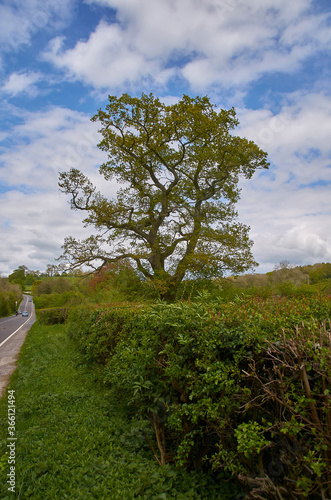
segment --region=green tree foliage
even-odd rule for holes
[[[221,288],[225,287],[232,288],[234,292],[254,295],[267,296],[273,295],[296,296],[312,295],[318,292],[331,293],[331,263],[317,263],[313,265],[299,266],[290,265],[288,261],[283,261],[276,265],[274,270],[265,274],[248,274],[216,280],[219,284]]]
[[[331,278],[331,263],[323,263],[316,269],[310,272],[309,276],[312,284],[320,282]]]
[[[48,278],[41,280],[36,281],[33,287],[33,295],[37,297],[44,294],[50,294],[54,293],[61,294],[66,291],[70,291],[72,287],[71,282],[67,279],[63,277],[56,277],[54,278]]]
[[[12,283],[18,284],[22,289],[23,291],[25,287],[26,286],[30,286],[37,280],[40,273],[39,271],[35,271],[28,269],[26,265],[21,265],[16,269],[9,275],[8,280]]]
[[[133,268],[129,261],[124,259],[118,262],[105,264],[100,270],[94,273],[88,283],[89,288],[92,294],[93,300],[98,295],[102,301],[103,295],[106,299],[109,291],[114,296],[122,296],[122,300],[142,301],[145,299],[154,299],[158,298],[156,290],[151,285],[149,281],[140,279],[136,269]]]
[[[69,237],[65,240],[63,257],[73,266],[89,265],[95,268],[124,259],[130,259],[145,278],[152,281],[165,297],[173,297],[179,284],[187,274],[202,276],[220,275],[229,270],[235,273],[244,271],[254,266],[247,226],[238,222],[235,204],[239,198],[238,182],[240,177],[251,178],[256,169],[268,167],[265,153],[252,142],[231,133],[238,124],[234,109],[217,111],[207,97],[191,98],[185,95],[177,104],[166,106],[151,94],[135,98],[125,94],[119,98],[110,95],[106,111],[100,110],[91,120],[100,122],[103,138],[98,147],[108,153],[108,161],[101,166],[100,172],[106,180],[115,179],[125,186],[118,191],[116,200],[110,200],[98,192],[87,177],[75,168],[60,174],[59,186],[64,193],[71,195],[71,208],[87,212],[84,223],[95,228],[98,232],[82,242]]]
[[[48,307],[56,307],[64,305],[68,300],[71,294],[72,286],[69,280],[65,278],[61,277],[55,277],[51,278],[44,278],[44,279],[35,281],[32,288],[32,292],[34,297],[34,302],[37,309]]]
[[[19,284],[10,282],[8,278],[0,278],[0,317],[5,317],[11,315],[18,308],[17,306],[22,298],[22,292],[21,288]]]
[[[46,308],[71,307],[85,303],[87,301],[86,296],[87,284],[78,278],[51,277],[53,278],[45,278],[35,282],[32,291],[34,298],[34,302],[37,309],[38,310]]]
[[[20,266],[11,273],[8,277],[9,282],[16,284],[18,284],[23,289],[24,289],[25,283],[25,279],[27,268],[27,267],[23,265],[21,266]]]

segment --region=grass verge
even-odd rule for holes
[[[99,385],[95,376],[81,361],[81,356],[72,340],[68,338],[62,325],[43,326],[36,322],[29,333],[21,353],[17,369],[12,377],[7,391],[15,391],[15,456],[15,492],[8,491],[9,481],[8,414],[8,392],[0,401],[0,496],[3,500],[12,498],[42,500],[63,499],[108,500],[153,499],[206,499],[220,500],[240,498],[237,490],[229,483],[202,473],[189,473],[171,466],[159,467],[152,457],[143,434],[142,423],[128,421],[125,410],[109,398],[107,388]]]

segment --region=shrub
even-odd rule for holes
[[[62,294],[63,292],[70,291],[72,287],[69,279],[62,277],[51,277],[53,278],[48,278],[41,280],[35,281],[33,285],[33,293],[35,297],[39,297],[41,295],[51,294],[53,293]]]
[[[57,293],[43,294],[34,298],[34,302],[37,309],[41,309],[54,307],[69,306],[67,307],[80,305],[86,301],[85,296],[81,292],[72,290],[70,291],[66,291],[62,293]]]
[[[163,465],[171,461],[188,468],[204,467],[219,471],[224,470],[241,480],[251,496],[269,499],[289,498],[330,496],[331,375],[330,330],[325,321],[331,314],[331,299],[323,295],[300,298],[279,298],[237,297],[227,304],[219,301],[210,302],[207,295],[201,295],[198,303],[157,304],[146,308],[114,307],[105,311],[75,311],[75,323],[69,323],[69,329],[75,335],[89,360],[103,363],[103,380],[109,385],[113,397],[126,405],[133,418],[149,421],[156,438],[150,445],[156,459]]]
[[[22,292],[21,287],[17,284],[10,283],[7,278],[0,278],[0,317],[5,317],[10,315],[14,313],[17,309],[17,305],[22,298]]]
[[[69,309],[65,307],[54,307],[52,308],[42,309],[38,311],[38,316],[41,322],[46,325],[51,325],[64,323],[67,320],[68,316]]]
[[[77,341],[85,356],[86,362],[96,362],[104,364],[109,360],[119,340],[124,340],[125,337],[130,334],[131,322],[135,322],[135,317],[141,306],[139,305],[120,303],[111,303],[101,309],[96,305],[91,305],[88,307],[82,307],[74,308],[70,311],[67,329],[69,335]]]

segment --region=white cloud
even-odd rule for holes
[[[57,38],[50,46],[44,57],[60,68],[66,70],[71,77],[98,88],[117,88],[123,85],[129,87],[135,85],[146,87],[150,84],[163,85],[175,77],[185,78],[194,90],[205,90],[216,84],[231,88],[254,81],[267,72],[293,72],[308,57],[328,45],[331,40],[331,33],[327,25],[325,15],[314,15],[309,9],[313,4],[312,0],[292,0],[264,1],[256,0],[249,2],[242,0],[207,0],[203,2],[196,0],[161,0],[155,3],[148,0],[96,0],[87,2],[108,6],[117,10],[117,24],[109,24],[102,21],[87,41],[79,41],[74,48],[64,50]]]
[[[11,136],[16,138],[14,144],[7,147],[2,147],[0,174],[0,184],[7,183],[8,191],[0,196],[0,220],[1,232],[0,253],[2,257],[0,265],[0,273],[9,273],[19,265],[24,264],[33,269],[45,269],[46,265],[61,253],[61,249],[65,236],[73,235],[79,238],[86,237],[89,232],[82,227],[83,214],[71,211],[69,205],[69,198],[58,190],[58,172],[68,170],[73,167],[79,169],[107,196],[113,196],[117,188],[116,182],[105,182],[98,172],[98,168],[107,157],[96,146],[100,139],[97,129],[97,124],[90,122],[88,115],[63,108],[52,108],[46,111],[26,114],[23,124],[15,126],[11,131]]]
[[[33,35],[40,30],[49,27],[59,27],[66,21],[72,7],[72,0],[2,0],[0,7],[0,45],[3,50],[15,50],[24,45],[29,44]]]
[[[0,197],[0,207],[1,215],[0,219],[1,229],[0,252],[1,258],[0,273],[9,274],[20,265],[26,265],[31,269],[44,271],[48,264],[55,264],[54,258],[61,254],[61,246],[65,235],[70,235],[75,227],[77,235],[82,237],[84,233],[79,215],[71,211],[68,205],[60,194],[55,191],[51,193],[25,194],[18,191],[11,191]]]
[[[241,122],[239,130],[242,135],[257,142],[259,146],[267,151],[277,167],[276,175],[283,181],[287,180],[290,173],[296,177],[297,187],[321,180],[331,181],[331,172],[329,168],[331,151],[330,135],[331,125],[331,97],[323,94],[306,94],[298,92],[288,96],[279,114],[275,115],[268,109],[250,110],[237,110]]]
[[[273,269],[276,264],[283,260],[287,260],[296,265],[300,265],[313,264],[319,262],[331,262],[331,239],[329,235],[329,226],[330,214],[327,216],[315,215],[310,218],[304,217],[295,221],[295,223],[292,227],[293,220],[290,215],[289,225],[282,224],[282,228],[272,224],[267,229],[256,232],[252,229],[251,233],[254,243],[253,251],[255,257],[260,264],[257,272],[267,272]]]
[[[306,224],[300,225],[285,232],[285,234],[280,238],[279,245],[284,251],[292,251],[300,252],[305,255],[307,254],[314,257],[316,259],[325,260],[325,258],[330,258],[331,254],[331,240],[327,236],[323,239],[320,235]]]
[[[90,85],[105,88],[109,87],[115,88],[123,84],[130,85],[138,81],[147,81],[152,78],[155,83],[162,84],[173,74],[173,70],[161,69],[158,61],[147,60],[142,53],[130,47],[125,38],[127,34],[117,25],[111,25],[101,22],[94,33],[90,37],[88,42],[78,42],[74,48],[63,52],[61,51],[63,40],[58,38],[53,40],[48,49],[44,54],[44,58],[60,68],[66,68],[71,78],[81,80]]]
[[[38,94],[37,88],[35,84],[39,82],[42,77],[40,73],[32,72],[26,73],[12,73],[9,77],[4,85],[2,86],[1,91],[10,95],[15,96],[21,93],[25,93],[29,95],[34,96]]]
[[[273,115],[269,109],[251,110],[239,110],[241,124],[237,134],[255,141],[267,151],[272,164],[269,172],[254,176],[252,180],[242,182],[242,195],[239,205],[240,218],[251,227],[251,235],[254,242],[255,257],[262,264],[261,273],[270,270],[274,264],[285,259],[289,260],[294,264],[302,264],[323,261],[331,261],[331,241],[329,228],[331,212],[330,188],[331,180],[331,148],[330,141],[331,119],[331,97],[325,95],[294,93],[277,115]]]

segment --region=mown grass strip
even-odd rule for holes
[[[15,493],[8,492],[8,400],[6,395],[0,400],[0,496],[3,500],[12,498],[41,500],[64,499],[109,499],[113,500],[148,499],[234,499],[232,486],[225,484],[219,484],[206,475],[181,471],[172,466],[160,467],[156,464],[147,445],[139,422],[129,422],[123,408],[110,399],[107,389],[99,384],[93,372],[81,364],[81,356],[72,340],[68,338],[62,325],[42,326],[37,322],[31,329],[21,352],[18,368],[11,379],[8,390],[15,390],[16,420]]]

